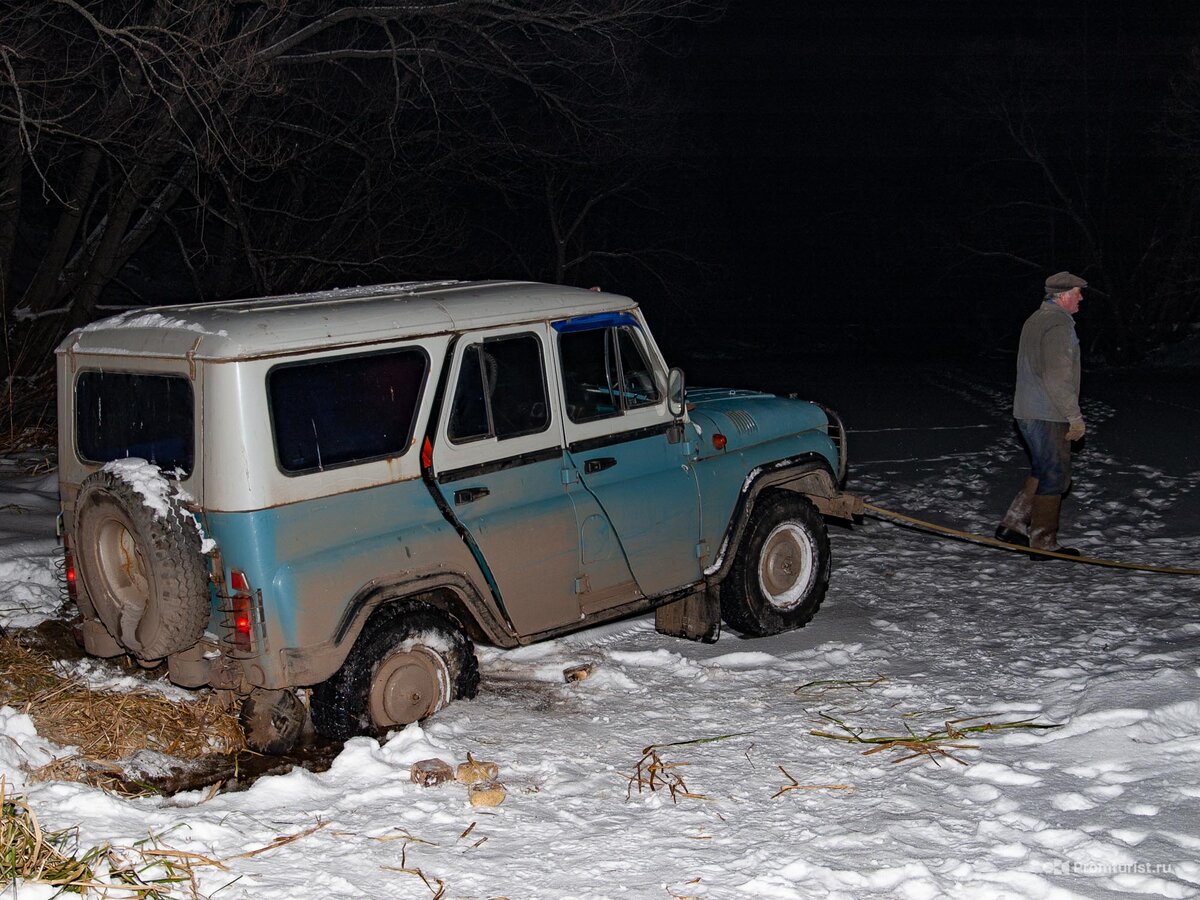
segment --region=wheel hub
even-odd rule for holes
[[[394,652],[380,662],[372,682],[368,706],[375,726],[386,727],[411,723],[425,718],[447,705],[449,698],[449,672],[441,656],[423,645],[418,645]]]
[[[142,608],[148,603],[150,587],[145,564],[133,534],[118,519],[108,519],[97,531],[97,548],[101,573],[112,593],[123,606],[132,605]]]
[[[816,555],[810,536],[805,530],[791,522],[785,522],[776,527],[767,537],[759,560],[759,585],[763,595],[773,607],[784,610],[793,608],[802,601],[813,577]]]

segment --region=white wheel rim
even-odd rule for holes
[[[99,562],[100,574],[122,608],[131,605],[139,609],[146,607],[150,599],[150,586],[146,565],[135,537],[122,522],[113,517],[103,522],[97,531],[96,549]]]
[[[762,595],[773,608],[783,611],[793,609],[803,601],[808,592],[816,571],[817,552],[813,537],[807,530],[793,522],[784,522],[773,529],[764,541],[758,564],[758,582]]]

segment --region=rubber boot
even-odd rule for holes
[[[1007,512],[995,532],[996,539],[1005,542],[1022,546],[1029,546],[1029,524],[1031,516],[1032,500],[1038,484],[1038,480],[1030,475],[1014,498]]]
[[[1032,496],[1030,527],[1030,544],[1032,548],[1076,556],[1081,555],[1077,549],[1058,545],[1058,530],[1062,496],[1058,495],[1036,495]],[[1048,557],[1032,556],[1034,560],[1045,561]]]

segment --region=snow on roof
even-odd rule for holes
[[[213,359],[231,359],[383,341],[460,329],[482,328],[515,321],[537,321],[629,308],[635,304],[627,297],[565,286],[513,281],[441,281],[396,283],[262,298],[139,309],[123,313],[74,330],[62,343],[57,352]]]

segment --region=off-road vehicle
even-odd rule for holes
[[[845,433],[836,415],[812,403],[741,390],[684,390],[683,373],[666,366],[636,303],[621,295],[527,282],[399,284],[251,300],[162,307],[121,314],[72,332],[57,350],[62,526],[83,643],[96,656],[128,654],[148,665],[165,660],[173,682],[237,692],[249,743],[260,750],[284,752],[299,734],[308,704],[316,730],[332,738],[379,731],[428,717],[452,700],[474,695],[479,679],[474,642],[510,648],[655,608],[659,630],[698,640],[715,640],[722,621],[744,635],[767,635],[804,625],[826,592],[831,558],[823,516],[853,517],[860,500],[839,490],[846,470]]]

